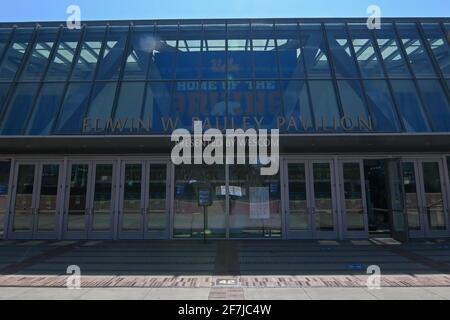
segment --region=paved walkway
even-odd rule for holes
[[[211,241],[206,243],[193,241],[122,241],[118,242],[96,241],[69,241],[57,242],[35,241],[0,241],[0,299],[180,299],[387,299],[450,299],[450,241],[430,241],[401,244],[387,240],[342,242],[332,241],[309,242],[291,241]],[[69,265],[79,266],[81,271],[81,290],[70,290],[66,288],[69,279],[66,272]],[[377,265],[381,271],[381,290],[371,290],[367,288],[367,267]]]

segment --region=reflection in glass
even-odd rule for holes
[[[11,161],[0,161],[0,239],[4,237],[5,233],[4,232],[4,227],[7,210],[7,204],[9,192],[9,181],[10,177]]]
[[[57,200],[58,196],[59,178],[59,174],[60,166],[57,164],[44,164],[42,168],[42,174],[40,190],[38,217],[37,232],[52,232],[56,231],[56,217],[58,214]]]
[[[148,194],[147,227],[149,231],[166,231],[167,216],[166,199],[167,177],[167,169],[166,165],[153,165],[153,163],[150,167],[150,176]]]
[[[446,95],[441,84],[438,80],[418,80],[418,84],[428,111],[432,119],[435,131],[440,132],[450,132],[450,122],[448,121],[450,118],[450,105]]]
[[[279,175],[273,176],[264,176],[260,175],[260,165],[236,165],[230,167],[230,183],[229,187],[230,193],[230,238],[279,238],[282,236],[281,219],[281,196]]]
[[[2,135],[18,135],[22,134],[23,128],[28,115],[32,107],[33,102],[39,86],[37,83],[22,83],[17,86],[14,93],[12,100],[10,100],[8,108],[5,115],[3,119],[2,128]]]
[[[392,24],[382,24],[381,29],[375,31],[377,41],[387,72],[390,77],[409,77],[411,76],[407,67],[405,59],[400,49],[400,45],[398,40],[395,34],[394,29]]]
[[[143,169],[142,164],[125,164],[123,192],[122,225],[122,231],[137,231],[141,230],[142,224],[142,212],[143,208],[142,197],[142,185]]]
[[[35,174],[35,165],[21,164],[18,167],[18,174],[17,179],[15,200],[14,204],[13,223],[13,232],[23,232],[32,231],[33,213],[33,198]]]
[[[112,207],[112,190],[113,168],[113,164],[97,164],[96,168],[94,192],[94,199],[92,223],[92,231],[109,231],[111,227]]]
[[[0,28],[0,58],[2,55],[4,50],[8,43],[12,29],[6,29],[2,28],[1,30]]]
[[[1,84],[0,82],[0,112],[2,111],[3,107],[3,105],[7,97],[8,92],[10,85],[11,84],[7,83]]]
[[[88,27],[84,38],[81,45],[81,51],[78,58],[73,71],[71,79],[74,80],[82,80],[87,81],[93,79],[96,67],[99,60],[99,57],[102,45],[104,39],[105,29],[104,27]]]
[[[316,128],[317,130],[324,129],[331,129],[336,130],[335,127],[341,117],[339,111],[337,102],[337,98],[335,92],[332,82],[327,80],[310,80],[309,83],[310,88],[313,111],[315,115],[315,119],[318,124],[320,128]]]
[[[150,80],[158,81],[164,79],[173,79],[175,69],[175,60],[177,56],[178,25],[164,25],[158,24],[156,27],[155,42],[155,50],[151,53],[150,62],[150,68],[148,76]],[[195,68],[190,71],[192,73],[196,72],[198,68]],[[182,55],[180,59],[184,59]]]
[[[326,29],[330,51],[333,60],[333,64],[335,69],[335,73],[337,77],[348,77],[353,78],[357,77],[357,71],[354,57],[351,50],[351,43],[348,39],[346,28],[344,24],[326,24]]]
[[[428,221],[428,226],[430,230],[446,230],[447,226],[446,221],[446,214],[445,216],[443,197],[441,180],[440,173],[439,163],[435,162],[423,162],[422,165],[424,181],[424,186],[426,206],[426,210]]]
[[[292,80],[290,81],[286,81],[282,86],[283,90],[282,95],[282,99],[284,106],[285,124],[280,129],[284,128],[288,131],[311,131],[314,126],[314,117],[310,105],[307,82],[302,80]],[[301,124],[299,126],[297,121],[292,121],[292,120],[300,119]]]
[[[58,29],[56,28],[45,28],[39,30],[36,41],[34,43],[34,48],[33,48],[30,56],[29,56],[23,71],[21,75],[21,80],[40,80],[42,77],[48,64],[53,47],[57,41]]]
[[[254,63],[252,55],[252,44],[250,32],[250,27],[247,23],[242,25],[228,25],[228,71],[228,79],[234,79],[245,78],[249,79],[253,77],[253,65]]]
[[[62,134],[80,134],[82,130],[83,120],[86,111],[89,94],[92,83],[73,83],[69,85],[61,110],[56,130],[57,133]]]
[[[356,56],[357,62],[363,78],[380,78],[384,76],[382,68],[380,63],[379,58],[375,50],[375,46],[368,30],[366,24],[349,24],[349,30],[352,41]]]
[[[385,80],[365,80],[364,84],[370,109],[372,113],[372,121],[377,132],[400,132],[400,124],[397,115],[392,97]]]
[[[203,238],[205,231],[207,236],[213,238],[223,238],[226,234],[226,190],[225,167],[221,165],[204,167],[197,165],[189,166],[185,165],[176,167],[175,178],[175,195],[174,210],[175,214],[174,221],[174,237],[179,238]],[[198,205],[198,188],[205,187],[210,188],[212,195],[212,206],[207,208],[206,221],[204,219],[204,209]],[[206,231],[204,228],[204,224],[206,224]]]
[[[14,38],[11,43],[4,56],[0,66],[0,81],[12,81],[18,69],[22,62],[25,53],[31,39],[33,29],[17,29]]]
[[[450,46],[445,35],[444,35],[440,26],[438,23],[423,23],[422,26],[429,45],[433,53],[435,58],[439,65],[444,76],[450,77]]]
[[[359,131],[360,125],[360,121],[368,122],[369,116],[364,96],[361,87],[359,80],[338,80],[338,87],[342,104],[343,111],[346,118],[346,128],[351,128],[352,131]]]
[[[333,204],[332,195],[331,170],[329,163],[313,163],[314,195],[314,206],[315,228],[318,231],[334,231],[334,226]]]
[[[421,230],[420,212],[418,200],[417,188],[417,184],[415,170],[415,166],[413,162],[405,162],[402,164],[403,172],[404,187],[405,197],[405,208],[407,212],[408,220],[409,230]]]
[[[45,79],[47,81],[62,80],[66,80],[72,67],[75,54],[80,38],[81,34],[80,30],[75,29],[71,30],[71,29],[64,28],[62,37],[59,44],[52,61],[50,63]]]
[[[405,23],[399,23],[397,25],[400,37],[403,44],[410,64],[416,77],[435,77],[436,75],[434,69],[415,24]]]
[[[176,53],[175,70],[175,75],[177,79],[196,79],[200,78],[200,71],[202,56],[202,45],[206,44],[202,40],[202,24],[191,24],[183,25],[180,25],[180,34],[173,38],[178,40],[178,52]],[[173,54],[169,53],[164,55],[168,64],[171,62],[169,59]],[[167,49],[171,50],[170,46],[176,46],[171,44],[173,40],[166,41],[169,46]]]
[[[322,27],[318,24],[301,24],[300,27],[302,39],[302,43],[305,63],[307,71],[307,75],[310,77],[329,77],[331,76],[327,53],[324,41]]]
[[[30,120],[27,126],[27,134],[32,135],[49,135],[53,127],[57,113],[60,107],[65,86],[63,83],[45,83],[41,89]]]
[[[68,231],[85,231],[85,218],[88,210],[87,205],[88,177],[89,169],[89,165],[85,164],[72,164],[71,167],[70,193],[69,196],[68,219],[67,228]]]
[[[96,82],[94,86],[88,113],[87,112],[87,117],[91,119],[100,119],[104,121],[111,117],[112,110],[117,87],[117,82],[107,82],[109,83],[101,82]],[[90,129],[95,130],[97,126],[94,126]]]
[[[124,71],[124,79],[129,80],[142,80],[146,79],[149,66],[151,62],[151,55],[156,48],[156,41],[153,34],[153,27],[145,26],[134,26],[130,40],[130,46]]]
[[[290,232],[303,231],[308,231],[311,229],[308,209],[307,198],[306,176],[305,171],[305,164],[288,164],[289,190],[289,229]]]
[[[268,24],[263,23],[259,24],[254,23],[252,26],[252,44],[255,67],[255,76],[258,78],[278,78],[278,69],[276,53],[276,40],[272,24],[266,23]],[[280,39],[280,44],[283,44],[283,39]]]
[[[202,45],[202,55],[201,74],[203,79],[225,79],[226,71],[226,38],[225,25],[219,24],[205,24],[203,33],[204,39]]]
[[[393,89],[395,98],[407,132],[427,132],[431,130],[428,123],[423,107],[413,82],[409,80],[394,80],[391,82]]]
[[[292,78],[305,78],[304,53],[301,44],[299,31],[296,24],[281,24],[276,26],[276,33],[278,57],[280,72],[280,77],[289,79]]]
[[[128,35],[129,27],[110,27],[107,33],[106,40],[104,44],[104,49],[103,56],[100,62],[100,67],[97,76],[97,80],[117,80],[119,76],[122,65],[122,61],[124,53]]]
[[[134,130],[132,129],[138,128],[138,124],[135,124],[135,119],[141,119],[141,116],[143,103],[145,87],[145,82],[123,82],[121,86],[119,98],[116,111],[115,112],[115,121],[121,121],[125,124],[122,131],[125,132],[130,132]],[[143,118],[144,122],[147,122],[148,119]],[[124,122],[127,118],[129,121]]]
[[[344,202],[346,217],[346,231],[364,231],[365,229],[364,217],[365,213],[364,210],[362,190],[361,179],[361,169],[359,163],[344,163],[343,166],[344,191],[345,203]]]

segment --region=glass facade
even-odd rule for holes
[[[449,132],[448,118],[449,112],[450,48],[448,38],[448,22],[430,19],[385,21],[380,30],[368,30],[364,22],[357,19],[319,20],[285,20],[140,21],[105,24],[90,23],[79,30],[69,30],[59,25],[0,27],[0,126],[2,135],[21,135],[170,134],[175,127],[192,128],[192,120],[200,119],[210,126],[222,129],[245,126],[278,129],[283,133],[406,132]]]

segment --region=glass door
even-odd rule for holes
[[[16,165],[12,197],[11,212],[10,237],[16,239],[55,239],[58,237],[59,223],[61,216],[61,200],[62,188],[61,179],[63,166],[61,162],[18,162]]]
[[[115,165],[113,161],[71,161],[68,165],[68,173],[66,189],[65,217],[63,226],[64,230],[64,237],[67,239],[114,239],[114,211],[115,177]]]
[[[410,238],[416,238],[425,237],[425,232],[426,218],[425,213],[421,209],[421,201],[419,183],[418,179],[419,175],[417,161],[413,160],[404,160],[402,164],[405,205],[405,209],[407,216],[409,234]]]
[[[131,162],[122,162],[121,173],[120,193],[119,218],[119,237],[122,239],[140,239],[144,238],[144,212],[145,208],[144,195],[145,186],[144,182],[145,178],[145,162],[141,161]]]
[[[422,202],[422,213],[425,221],[425,233],[426,237],[435,237],[448,236],[448,210],[447,203],[445,199],[444,186],[443,166],[441,160],[419,160],[419,167],[421,180]]]
[[[285,186],[286,212],[286,229],[288,232],[288,237],[292,239],[328,239],[337,237],[337,215],[334,186],[334,178],[333,161],[323,160],[304,161],[288,160],[285,165],[285,178],[288,182]]]
[[[405,205],[404,178],[403,176],[402,161],[399,159],[390,159],[386,161],[387,182],[389,195],[388,200],[388,209],[390,213],[391,229],[392,238],[404,242],[408,240],[409,236],[409,232],[408,223]]]
[[[148,161],[124,161],[121,166],[119,213],[119,237],[122,239],[167,239],[169,236],[169,230],[168,226],[170,223],[169,207],[170,209],[169,197],[171,185],[170,169],[167,163]]]
[[[365,190],[364,185],[364,173],[363,162],[359,160],[347,160],[341,162],[340,167],[340,189],[342,208],[341,214],[344,237],[347,238],[368,238],[368,220]]]
[[[286,198],[286,207],[285,209],[287,237],[290,239],[311,239],[313,236],[313,224],[310,207],[309,193],[308,189],[309,183],[308,167],[306,162],[295,162],[291,163],[287,163],[285,168],[288,182],[285,186],[287,187]]]

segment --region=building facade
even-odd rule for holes
[[[0,24],[0,237],[12,239],[193,239],[206,237],[214,239],[347,239],[389,236],[399,239],[450,237],[450,18],[412,18],[408,19],[384,19],[380,29],[368,30],[365,19],[302,19],[131,21],[87,22],[79,29],[70,30],[62,23],[36,23]],[[192,129],[195,120],[201,120],[205,129],[278,129],[280,133],[280,172],[274,176],[260,176],[259,165],[174,165],[171,161],[171,133],[178,128]],[[205,212],[198,202],[199,187],[211,189],[212,203]]]

